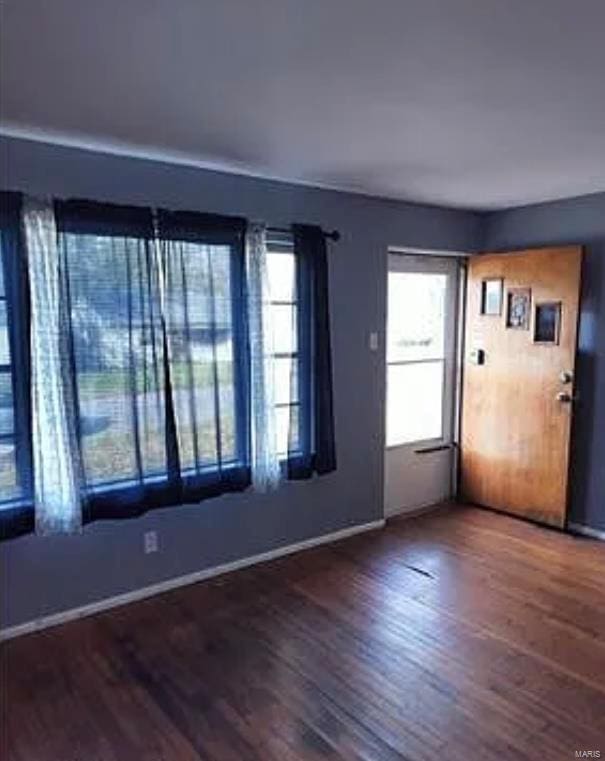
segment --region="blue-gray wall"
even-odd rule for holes
[[[383,331],[385,317],[386,253],[389,244],[464,251],[474,249],[482,234],[479,215],[386,201],[129,158],[111,156],[13,139],[0,139],[0,187],[38,194],[81,197],[242,215],[280,226],[296,221],[321,224],[326,229],[339,228],[343,238],[330,254],[331,302],[336,426],[339,468],[334,474],[310,482],[290,484],[272,495],[236,494],[186,507],[156,511],[136,520],[96,523],[85,528],[83,536],[44,538],[30,536],[3,543],[0,552],[2,626],[8,626],[245,556],[349,526],[368,522],[382,517],[384,350],[374,353],[368,350],[368,332]],[[154,555],[143,555],[142,532],[158,529],[161,551]]]
[[[578,409],[573,461],[572,520],[605,530],[605,194],[483,215],[387,201],[135,159],[119,157],[0,137],[0,187],[38,194],[81,197],[243,215],[279,226],[295,221],[317,223],[328,229],[339,228],[343,238],[330,254],[331,298],[336,425],[339,463],[338,472],[312,482],[289,484],[272,495],[238,494],[179,508],[154,511],[130,521],[96,523],[85,528],[83,536],[44,538],[28,536],[0,545],[0,625],[9,626],[191,572],[349,526],[376,520],[382,516],[384,345],[375,354],[368,350],[368,332],[384,330],[386,289],[386,252],[389,245],[462,251],[497,250],[560,243],[583,243],[587,247],[578,372],[581,401]],[[144,556],[141,535],[150,528],[159,531],[160,553]]]
[[[486,215],[484,221],[484,249],[499,250],[567,243],[585,245],[582,303],[577,371],[577,386],[579,401],[576,409],[572,464],[570,519],[575,522],[605,531],[605,193],[564,201],[530,206]]]

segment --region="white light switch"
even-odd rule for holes
[[[370,350],[374,352],[378,350],[379,345],[378,334],[377,332],[370,332],[369,337],[369,346]]]

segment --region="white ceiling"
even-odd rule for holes
[[[605,0],[96,0],[2,0],[0,45],[1,131],[59,142],[172,160],[376,195],[466,208],[491,209],[605,190]]]

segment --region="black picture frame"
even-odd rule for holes
[[[534,311],[533,332],[533,340],[535,344],[546,345],[558,345],[560,341],[562,305],[560,301],[547,301],[536,303]]]

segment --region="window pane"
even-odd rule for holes
[[[235,391],[233,377],[233,360],[223,360],[215,366],[209,361],[196,362],[189,365],[182,363],[174,366],[174,383],[175,407],[181,467],[183,471],[193,470],[217,464],[219,458],[219,446],[222,461],[235,459],[236,452],[235,431]],[[227,344],[231,348],[231,340]]]
[[[443,396],[444,362],[432,362],[408,365],[390,365],[387,369],[387,447],[414,442],[441,438],[443,434]]]
[[[274,361],[275,374],[274,372],[274,391],[275,403],[282,404],[298,401],[298,383],[297,372],[298,362],[297,358],[291,358],[276,358]]]
[[[0,441],[0,502],[8,501],[20,497],[20,488],[17,481],[16,465],[15,460],[15,447],[13,441]]]
[[[295,260],[293,254],[284,252],[267,253],[267,261],[270,296],[271,300],[276,301],[293,301],[295,297]]]
[[[276,430],[278,452],[281,456],[285,456],[290,449],[295,450],[298,448],[298,441],[299,421],[300,407],[296,405],[294,406],[276,407]],[[290,447],[289,444],[289,436],[290,438]]]
[[[13,403],[12,382],[11,373],[4,372],[0,374],[0,434],[13,434],[13,419]]]
[[[215,331],[220,339],[230,334],[232,317],[231,247],[224,245],[210,245],[173,241],[165,252],[164,262],[167,270],[166,308],[168,315],[176,320],[176,324],[170,327],[174,337],[178,337],[184,344],[188,338],[197,344],[208,347]]]
[[[154,260],[144,240],[67,234],[62,237],[65,248],[71,300],[71,326],[76,372],[83,457],[86,481],[91,485],[128,480],[139,480],[165,471],[165,446],[163,350],[159,325],[159,292]]]
[[[9,335],[7,321],[7,306],[6,301],[0,301],[0,365],[5,365],[10,364],[10,352]]]
[[[139,478],[136,438],[140,450],[142,475],[152,475],[165,470],[163,396],[163,380],[161,374],[155,377],[140,366],[131,374],[126,366],[79,372],[78,377],[82,446],[87,482],[95,484]],[[132,393],[132,384],[136,385],[136,392]]]
[[[275,353],[295,353],[297,348],[296,323],[296,306],[288,305],[272,305],[273,349]]]
[[[231,247],[217,246],[194,243],[172,242],[166,252],[165,264],[167,269],[167,321],[171,352],[171,364],[181,468],[185,473],[235,460],[237,452],[235,429],[236,396],[233,370],[235,359],[235,349],[233,341],[232,310]]]
[[[431,358],[444,358],[444,317],[447,277],[443,274],[411,273],[392,272],[388,277],[387,361],[415,360]]]

